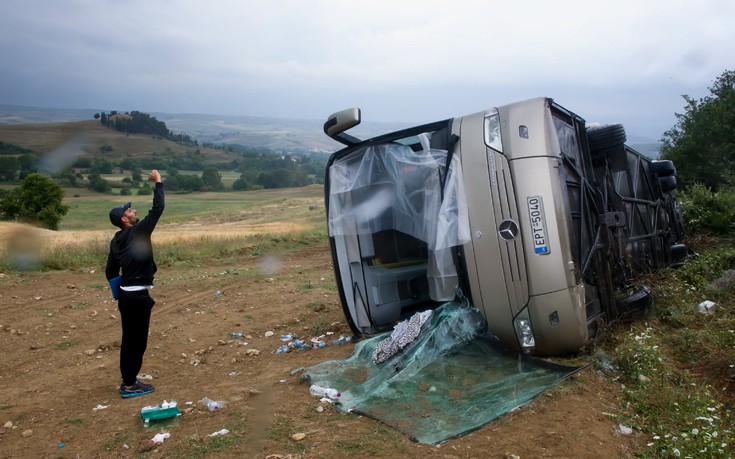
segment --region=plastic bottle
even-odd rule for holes
[[[234,339],[238,339],[244,337],[244,334],[240,332],[232,332],[231,334],[230,332],[230,337]]]
[[[210,411],[216,411],[220,410],[223,406],[225,404],[221,401],[218,401],[212,400],[208,398],[201,399],[201,403],[205,405],[209,410]]]
[[[315,396],[326,397],[331,399],[335,399],[341,397],[341,393],[335,389],[330,388],[326,388],[316,385],[311,385],[309,390],[311,394]]]
[[[352,338],[351,336],[346,336],[342,335],[337,339],[332,341],[332,345],[342,345],[346,343],[351,342]]]

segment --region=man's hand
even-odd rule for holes
[[[152,170],[150,174],[149,173],[149,178],[155,182],[158,183],[162,182],[161,181],[161,177],[160,173],[156,170]]]

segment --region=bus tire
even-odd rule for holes
[[[620,124],[610,124],[610,125],[588,128],[587,133],[590,151],[594,152],[620,146],[624,144],[626,140],[626,135],[624,127]]]
[[[673,162],[669,160],[655,160],[650,163],[649,168],[649,172],[653,174],[658,174],[659,177],[676,175],[676,169]]]
[[[662,192],[666,192],[674,190],[677,188],[677,181],[675,176],[672,175],[670,176],[659,177],[659,181]]]

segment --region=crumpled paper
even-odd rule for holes
[[[154,442],[154,443],[161,444],[165,439],[170,438],[171,434],[167,432],[168,433],[161,433],[157,434],[150,440]]]

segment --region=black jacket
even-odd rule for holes
[[[122,268],[121,286],[142,286],[153,285],[154,275],[157,269],[153,256],[153,251],[151,241],[151,235],[165,207],[165,197],[162,183],[156,183],[153,196],[153,205],[147,216],[132,227],[124,228],[117,232],[111,241],[109,254],[106,266],[106,276],[108,281],[120,274]]]

